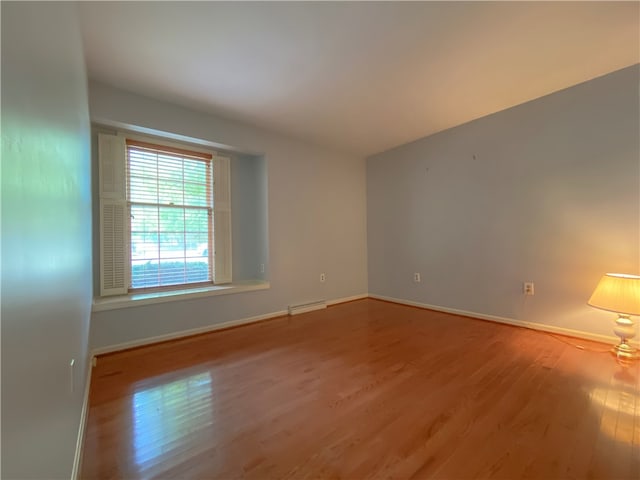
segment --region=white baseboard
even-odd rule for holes
[[[370,294],[367,293],[346,297],[330,300],[327,301],[327,306],[331,306],[339,304],[353,301],[368,298]]]
[[[553,326],[549,325],[497,316],[433,305],[402,299],[373,294],[369,294],[370,298],[437,311],[459,315],[506,324],[552,333],[610,344],[615,344],[619,343],[620,339],[616,337],[590,333],[582,331]]]
[[[326,302],[327,306],[331,306],[352,301],[368,298],[376,299],[448,313],[459,315],[542,331],[611,344],[616,344],[620,341],[617,337],[597,334],[538,323],[498,316],[434,305],[398,298],[374,294],[359,294],[357,295],[330,300]],[[287,315],[287,310],[283,310],[266,314],[206,326],[122,343],[103,347],[96,348],[91,352],[93,356],[99,355],[180,338],[237,326],[254,323],[260,321]],[[634,346],[639,342],[633,341]]]
[[[283,310],[261,315],[255,316],[192,329],[175,332],[163,335],[155,336],[137,340],[96,348],[92,350],[92,356],[100,355],[137,347],[204,333],[210,332],[235,326],[249,324],[269,319],[287,315],[287,310]],[[329,306],[356,300],[367,298],[370,296],[366,293],[353,296],[329,300],[325,303]]]
[[[127,349],[186,337],[241,325],[249,324],[269,319],[287,315],[288,311],[284,310],[266,314],[235,320],[220,323],[192,329],[179,331],[163,335],[155,336],[108,346],[95,348],[91,353],[95,356]]]
[[[71,476],[71,480],[78,480],[80,475],[80,470],[81,466],[84,443],[85,432],[89,408],[89,398],[92,372],[93,368],[93,355],[90,355],[87,367],[87,371],[85,387],[83,397],[83,401],[77,439],[74,459]]]

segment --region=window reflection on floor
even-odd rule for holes
[[[132,402],[134,426],[134,446],[136,463],[140,466],[182,445],[190,435],[206,427],[212,423],[212,380],[209,372],[205,372],[169,383],[142,390],[135,393],[132,398]]]

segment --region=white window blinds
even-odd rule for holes
[[[128,196],[130,212],[131,264],[131,288],[136,289],[208,282],[212,282],[211,259],[212,220],[213,208],[211,154],[202,154],[185,150],[171,149],[157,145],[127,140]]]

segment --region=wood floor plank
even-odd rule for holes
[[[622,366],[602,345],[464,317],[374,300],[365,299],[294,317],[284,317],[251,325],[101,356],[93,372],[81,478],[89,479],[216,478],[292,479],[317,478],[438,478],[447,479],[474,478],[587,478],[636,479],[640,477],[640,387],[638,363]]]

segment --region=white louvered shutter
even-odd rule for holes
[[[231,229],[231,193],[230,170],[230,159],[227,157],[215,156],[213,160],[214,196],[214,237],[215,259],[214,280],[215,284],[228,283],[232,282],[232,252]]]
[[[125,147],[124,140],[121,136],[106,134],[99,134],[98,141],[99,167],[99,195],[101,199],[108,198],[126,201],[126,190]]]
[[[107,134],[99,134],[98,143],[99,168],[100,218],[100,296],[126,294],[128,290],[128,211],[126,199],[126,179],[125,146],[123,137]]]

